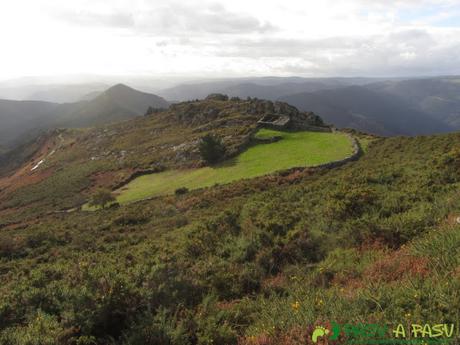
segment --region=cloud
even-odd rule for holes
[[[177,3],[162,7],[140,14],[138,18],[138,29],[155,34],[187,34],[191,35],[204,34],[245,34],[257,32],[261,33],[274,30],[274,26],[267,22],[262,22],[253,16],[241,13],[233,12],[218,4],[213,4],[209,6],[191,6]]]
[[[58,17],[63,20],[70,24],[81,26],[107,27],[118,28],[130,28],[134,27],[135,22],[132,14],[124,12],[116,12],[104,13],[92,12],[88,10],[83,10],[79,11],[68,11],[59,13]]]
[[[80,26],[84,25],[120,28],[132,28],[136,33],[158,35],[168,35],[187,34],[191,35],[204,34],[235,34],[262,33],[275,30],[274,26],[267,22],[263,22],[251,15],[227,10],[221,3],[202,4],[198,3],[192,4],[177,2],[164,2],[151,4],[145,8],[136,8],[112,11],[111,6],[99,7],[95,10],[88,9],[76,11],[63,10],[56,13],[56,17],[72,25]]]
[[[410,29],[406,30],[397,30],[386,34],[360,37],[335,37],[318,40],[264,39],[235,42],[228,46],[222,47],[216,55],[227,58],[265,59],[270,67],[280,73],[331,75],[382,75],[441,74],[458,73],[460,69],[460,43],[455,38],[460,32],[432,32],[422,29]]]
[[[266,0],[262,3],[243,0],[190,0],[180,2],[176,0],[68,0],[15,0],[5,1],[0,12],[0,37],[3,49],[0,75],[46,74],[73,72],[107,74],[163,74],[203,76],[265,75],[290,74],[328,76],[341,75],[378,75],[458,73],[460,64],[459,42],[460,23],[457,19],[460,12],[459,0],[322,0]],[[30,51],[34,51],[34,59],[29,59]]]
[[[368,40],[363,38],[343,37],[330,37],[330,38],[310,40],[306,39],[260,38],[262,39],[233,41],[229,44],[221,48],[217,55],[224,57],[247,57],[251,58],[270,57],[287,57],[298,56],[302,57],[311,56],[319,52],[324,51],[335,54],[340,53],[344,53],[352,49],[356,49],[361,46],[366,44]]]

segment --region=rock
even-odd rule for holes
[[[219,110],[214,108],[209,108],[211,109],[208,109],[206,116],[210,118],[216,118],[219,114],[220,111]]]
[[[209,95],[204,99],[207,100],[211,100],[224,101],[228,101],[228,99],[229,99],[227,95],[216,93],[214,93]]]

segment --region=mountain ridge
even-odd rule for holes
[[[445,133],[455,129],[438,119],[432,117],[422,111],[417,109],[406,101],[394,95],[379,93],[363,86],[347,86],[349,87],[328,90],[324,90],[311,93],[301,93],[282,97],[281,100],[288,102],[303,110],[309,109],[321,115],[325,121],[342,128],[347,127],[382,135],[415,135]]]
[[[223,80],[183,84],[159,91],[159,94],[169,99],[179,100],[201,98],[211,92],[219,92],[243,98],[254,97],[264,99],[289,101],[306,112],[312,110],[321,115],[329,122],[340,127],[349,127],[382,135],[409,135],[443,133],[460,129],[460,90],[460,78],[456,76],[446,77],[384,78],[250,78]],[[362,100],[366,97],[372,99],[366,106]],[[301,94],[307,94],[303,102]],[[408,120],[404,124],[404,117]],[[386,113],[381,109],[387,109]]]
[[[44,130],[60,127],[83,127],[100,125],[108,123],[126,120],[134,117],[143,115],[149,106],[164,108],[168,107],[169,103],[159,96],[139,91],[122,84],[117,84],[92,99],[71,103],[57,103],[38,101],[0,100],[0,145],[9,146],[14,146],[26,141]]]

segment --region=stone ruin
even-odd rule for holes
[[[261,126],[287,128],[290,122],[291,122],[291,118],[290,117],[285,115],[281,115],[267,114],[262,117],[257,123]]]
[[[235,97],[231,99],[226,95],[220,94],[211,94],[204,100],[211,101],[219,101],[226,102],[221,105],[208,102],[189,101],[171,105],[170,109],[175,113],[176,118],[180,121],[189,125],[204,125],[220,118],[224,118],[229,115],[236,113],[243,115],[248,115],[256,120],[259,127],[264,127],[276,129],[301,130],[322,131],[327,132],[331,132],[331,127],[324,124],[321,118],[312,112],[300,112],[296,107],[292,106],[285,102],[264,100],[249,97],[245,100]]]
[[[277,101],[275,102],[263,100],[252,99],[249,111],[255,114],[259,114],[262,116],[257,123],[259,127],[263,127],[275,129],[307,130],[318,131],[323,131],[327,132],[331,131],[331,127],[324,124],[321,118],[312,112],[300,112],[297,108],[286,103]]]

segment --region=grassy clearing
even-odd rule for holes
[[[257,145],[250,148],[237,157],[216,166],[190,170],[173,170],[155,174],[142,176],[134,180],[126,186],[119,190],[120,194],[117,199],[119,203],[127,203],[157,195],[171,194],[180,187],[185,187],[192,189],[207,187],[217,184],[223,184],[242,179],[260,176],[279,170],[303,166],[314,166],[343,158],[352,153],[350,139],[343,133],[295,132],[285,132],[263,129],[256,134],[257,138],[270,138],[276,136],[283,137],[279,142]]]

